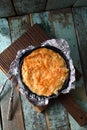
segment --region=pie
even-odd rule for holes
[[[47,96],[47,97],[53,94],[59,95],[58,94],[58,90],[60,90],[63,86],[63,85],[67,78],[69,73],[69,69],[67,67],[66,63],[64,59],[60,54],[56,52],[51,49],[48,49],[44,47],[43,48],[39,48],[33,51],[25,57],[24,56],[23,62],[21,67],[21,71],[22,79],[23,83],[34,93],[40,96]]]

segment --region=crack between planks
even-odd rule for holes
[[[45,0],[44,11],[46,11],[46,7],[47,7],[48,0]]]
[[[9,30],[9,34],[11,42],[12,45],[12,38],[11,33],[10,22],[9,18],[11,17],[8,17],[7,19]]]
[[[47,128],[47,130],[51,130],[49,127],[48,116],[47,118],[47,114],[44,110],[45,119]]]
[[[68,123],[67,123],[69,127],[69,130],[71,130],[71,125],[69,120],[69,115],[68,115],[68,112],[66,113],[66,116],[68,120]],[[66,110],[67,111],[67,110]]]
[[[83,77],[85,88],[85,92],[87,96],[87,92],[86,85],[85,83],[86,83],[84,72],[84,70],[82,58],[80,51],[80,46],[79,45],[80,41],[78,32],[75,22],[74,13],[74,9],[76,8],[72,8],[72,16],[74,28],[76,36],[78,49],[79,53],[80,61],[81,62],[81,66]]]
[[[15,7],[14,2],[15,1],[11,0],[12,5],[15,13],[16,16],[17,14]]]
[[[76,1],[73,5],[74,8],[76,5],[79,1],[80,0],[76,0]]]
[[[81,61],[81,56],[80,52],[79,43],[80,42],[78,33],[77,28],[75,22],[73,10],[76,8],[72,8],[72,14],[71,12],[72,16],[72,17],[74,28],[74,29],[76,36],[77,44],[79,53],[80,59],[80,63]],[[82,69],[82,65],[81,63],[81,67]]]

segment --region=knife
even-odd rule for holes
[[[12,89],[11,90],[11,95],[10,95],[8,108],[7,119],[10,120],[12,119],[13,109],[13,101],[14,93],[14,89],[17,84],[17,80],[15,76],[13,78],[12,76],[11,85]]]

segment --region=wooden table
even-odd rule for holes
[[[61,38],[61,37],[67,40],[69,44],[71,51],[71,56],[73,60],[74,64],[78,71],[78,78],[76,84],[76,88],[72,93],[78,103],[86,113],[87,111],[87,97],[85,93],[84,81],[83,80],[81,65],[81,60],[83,64],[84,63],[83,69],[84,71],[85,63],[85,57],[80,59],[78,48],[79,45],[79,47],[80,53],[82,57],[83,55],[81,48],[83,39],[84,39],[83,49],[86,45],[86,41],[87,39],[86,35],[87,29],[86,24],[87,26],[87,8],[76,8],[78,9],[73,9],[73,12],[71,9],[61,10],[51,11],[40,13],[35,13],[18,17],[12,17],[8,18],[8,20],[4,18],[0,20],[0,52],[1,52],[8,46],[24,33],[27,29],[27,28],[36,23],[39,23],[40,25],[47,33],[51,38]],[[0,98],[1,102],[0,104],[1,106],[1,116],[3,120],[2,121],[1,130],[2,130],[2,124],[3,126],[3,130],[24,130],[22,129],[29,130],[44,130],[48,129],[55,130],[70,130],[68,129],[75,130],[81,130],[79,129],[86,130],[87,126],[80,127],[77,123],[67,111],[59,102],[55,102],[48,107],[43,113],[38,113],[33,109],[31,104],[21,95],[20,96],[17,90],[15,93],[16,95],[14,107],[15,108],[14,113],[14,119],[11,121],[7,121],[6,116],[7,107],[6,104],[8,103],[10,90],[10,83],[8,83],[7,87]],[[0,85],[2,84],[6,77],[1,71],[0,74]],[[24,124],[23,121],[23,116],[24,118]],[[22,111],[23,109],[23,113],[22,115]],[[82,29],[83,31],[80,30]],[[21,102],[20,100],[21,97]]]

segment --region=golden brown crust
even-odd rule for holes
[[[32,53],[25,57],[23,62],[21,71],[22,75],[22,79],[25,84],[26,84],[28,88],[29,87],[30,90],[38,95],[49,96],[53,94],[53,93],[58,94],[58,89],[59,91],[62,87],[68,75],[68,69],[67,69],[65,60],[57,53],[52,50],[45,48],[40,48],[38,49],[33,51]]]

